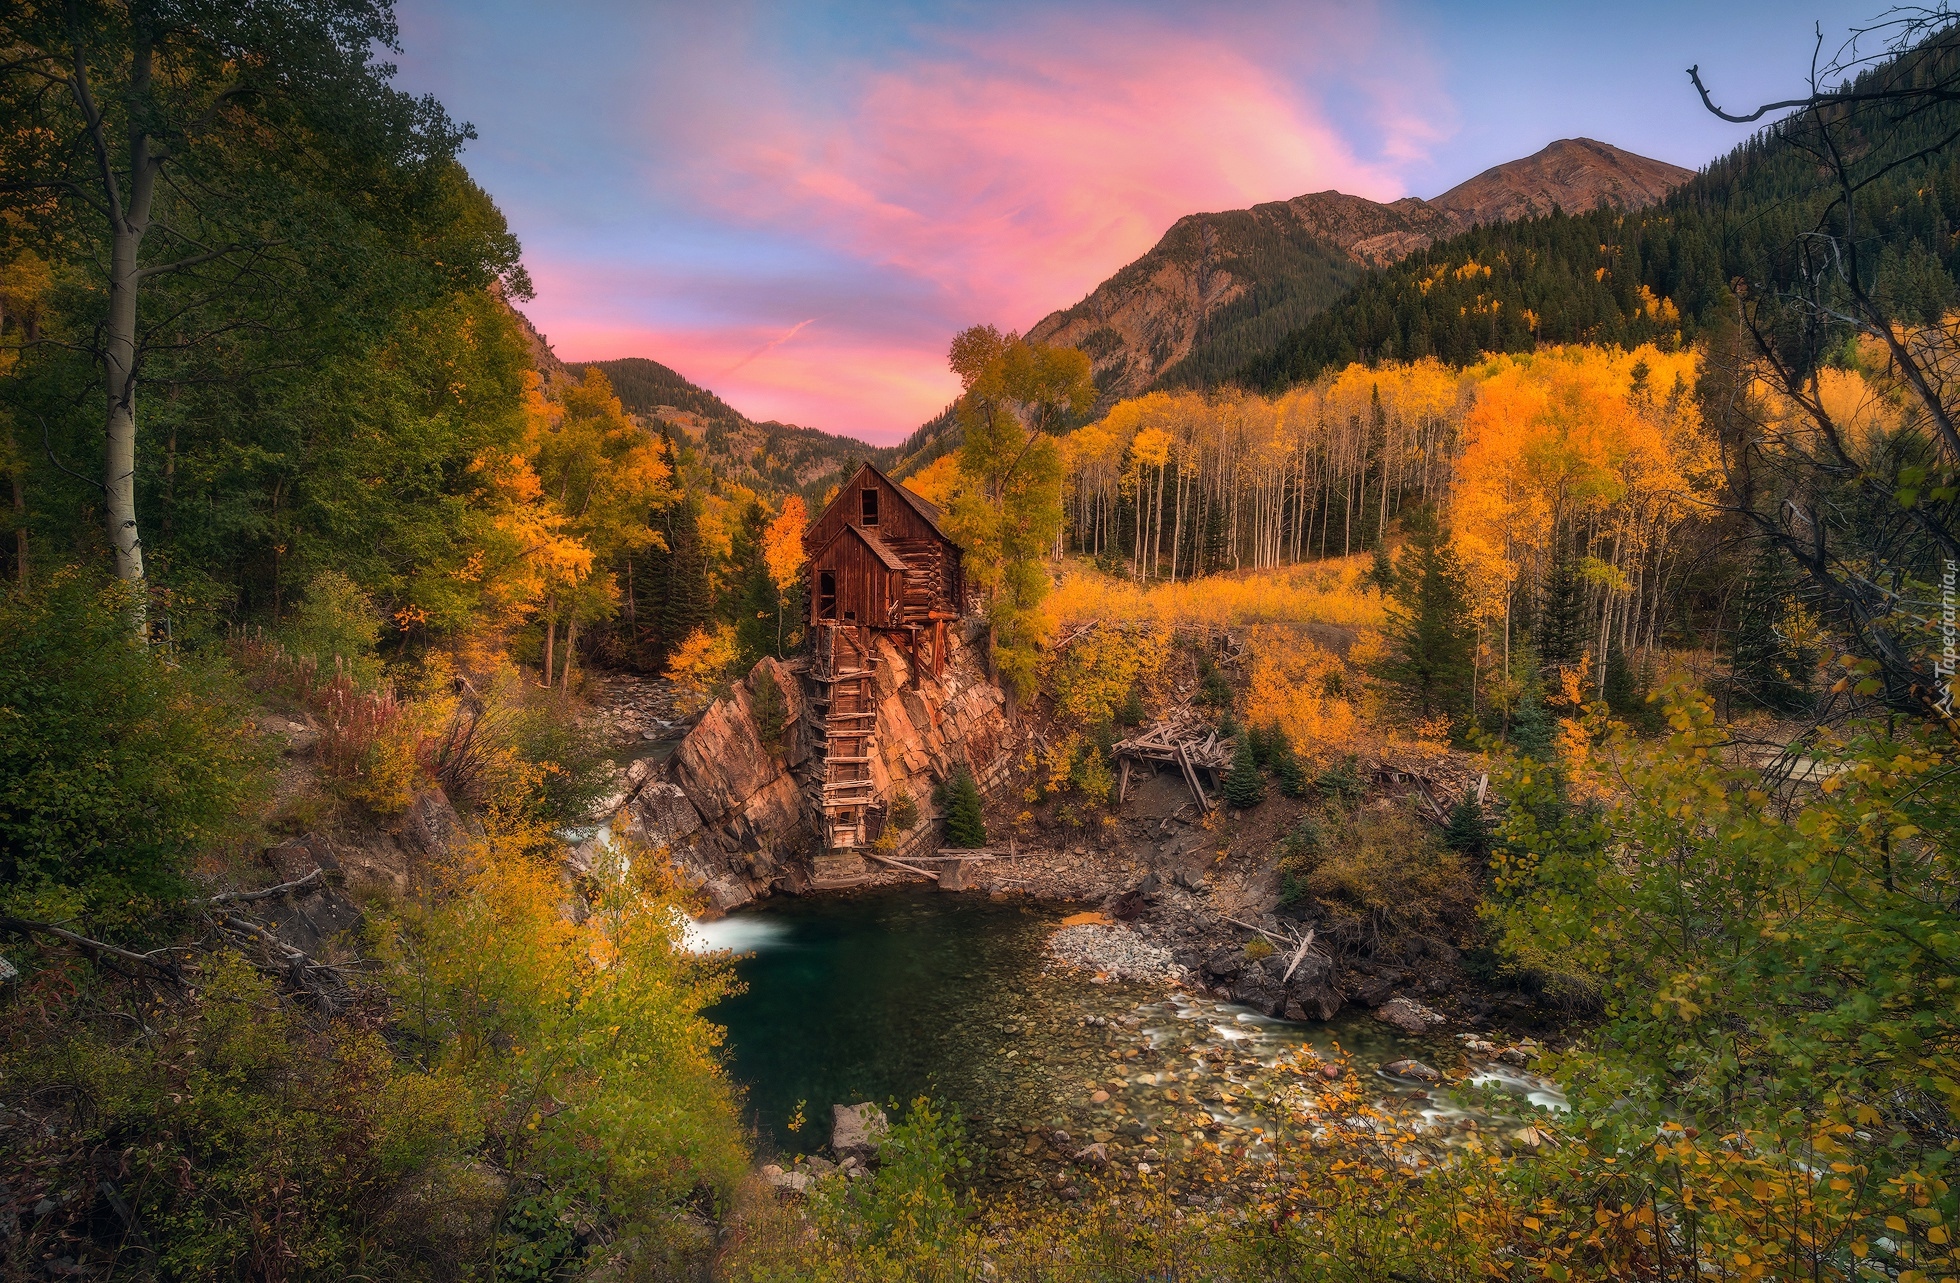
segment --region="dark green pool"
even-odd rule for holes
[[[992,1072],[1002,1052],[1004,1013],[1026,1010],[1035,990],[1052,1002],[1060,985],[1041,975],[1042,941],[1062,911],[935,892],[888,891],[857,895],[783,900],[702,928],[713,942],[749,952],[737,965],[748,992],[720,1003],[711,1016],[728,1027],[733,1073],[748,1089],[749,1112],[762,1140],[786,1152],[811,1151],[826,1141],[832,1103],[905,1101],[925,1094],[958,1102],[969,1115],[1034,1101]],[[789,1126],[800,1101],[810,1125],[798,1133]]]
[[[1458,1065],[1461,1054],[1451,1038],[1410,1039],[1357,1010],[1325,1025],[1294,1025],[1211,999],[1163,989],[1106,984],[1047,968],[1044,942],[1067,908],[908,887],[853,895],[779,900],[698,928],[708,946],[735,949],[746,990],[709,1013],[728,1028],[732,1074],[746,1087],[748,1111],[762,1149],[790,1155],[817,1151],[827,1140],[833,1103],[908,1101],[925,1094],[956,1106],[988,1156],[989,1179],[1021,1180],[1026,1138],[1035,1127],[1064,1128],[1077,1137],[1173,1153],[1203,1124],[1256,1154],[1264,1147],[1276,1111],[1268,1107],[1276,1064],[1305,1045],[1375,1077],[1384,1095],[1446,1127],[1470,1118],[1496,1122],[1486,1104],[1381,1076],[1378,1066],[1411,1055],[1445,1068]],[[1485,1072],[1480,1080],[1547,1104],[1549,1083]]]

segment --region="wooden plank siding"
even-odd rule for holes
[[[856,471],[806,533],[805,547],[809,562],[810,624],[828,619],[849,620],[879,628],[914,629],[958,619],[964,612],[965,586],[960,549],[938,523],[938,510],[867,463]],[[826,574],[836,586],[834,613],[827,613],[831,594],[824,591]],[[848,530],[859,537],[843,537]]]

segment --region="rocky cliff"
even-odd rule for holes
[[[817,803],[821,745],[802,663],[764,659],[729,695],[714,702],[665,763],[631,778],[613,821],[614,830],[669,849],[684,873],[722,913],[771,892],[807,887],[821,816]],[[872,773],[879,797],[889,802],[902,790],[914,798],[921,818],[908,832],[893,835],[890,853],[899,857],[930,845],[938,832],[931,791],[963,761],[970,766],[985,792],[998,792],[1011,772],[1019,737],[999,688],[982,672],[972,648],[955,643],[944,677],[913,680],[905,653],[881,638],[876,667],[877,718]],[[771,680],[786,697],[785,729],[773,742],[766,742],[757,717],[757,694]]]

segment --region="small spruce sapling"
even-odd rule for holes
[[[895,789],[889,800],[887,821],[890,829],[896,832],[907,832],[918,824],[920,817],[919,809],[916,802],[908,790],[900,787]]]
[[[1285,731],[1276,724],[1268,729],[1267,764],[1282,796],[1297,798],[1305,796],[1308,781],[1305,771]]]
[[[970,769],[963,764],[943,787],[943,806],[945,814],[945,841],[950,848],[975,849],[986,845],[988,838],[979,790]]]
[[[759,741],[772,756],[781,755],[785,750],[789,728],[788,705],[783,693],[772,672],[764,668],[756,673],[752,682],[751,709]]]
[[[1198,656],[1199,700],[1214,707],[1229,708],[1232,697],[1229,681],[1208,654],[1201,651]]]
[[[1235,809],[1245,810],[1257,805],[1265,798],[1265,781],[1257,763],[1249,736],[1240,736],[1235,747],[1232,763],[1223,782],[1222,791],[1226,802]]]
[[[1125,728],[1137,727],[1143,723],[1147,715],[1140,693],[1133,684],[1128,690],[1125,698],[1116,715],[1118,723]]]
[[[1449,849],[1477,859],[1484,859],[1489,855],[1490,841],[1489,829],[1473,791],[1467,790],[1451,810],[1442,836],[1443,844]]]

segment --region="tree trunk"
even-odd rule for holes
[[[542,684],[547,690],[552,686],[555,674],[554,653],[555,631],[555,598],[548,599],[545,611],[546,634],[544,639]]]
[[[139,585],[144,577],[144,562],[135,501],[136,433],[136,393],[137,255],[141,240],[141,231],[119,229],[113,238],[109,305],[104,327],[104,363],[106,412],[104,462],[105,511],[118,579]]]
[[[16,570],[16,584],[24,589],[29,585],[28,534],[24,486],[24,466],[16,456],[10,475],[14,518],[16,527],[15,542]]]
[[[575,661],[576,629],[576,613],[568,617],[564,664],[562,679],[562,689],[565,694],[569,695]]]

